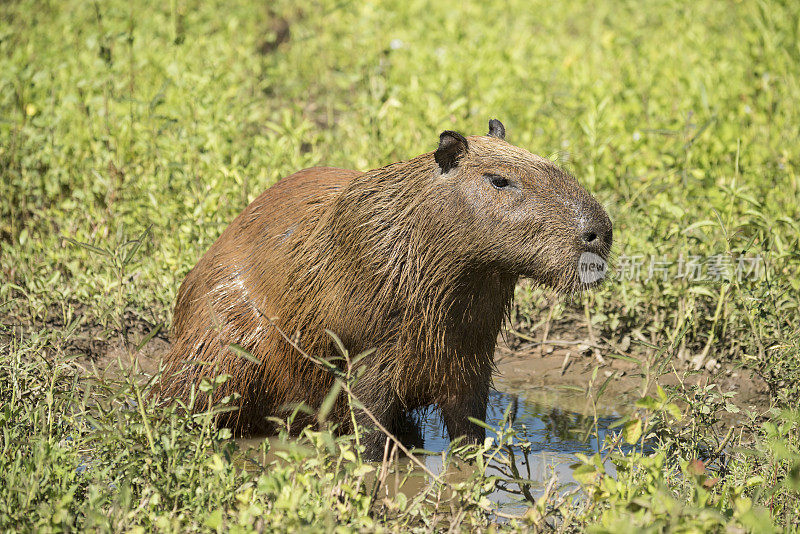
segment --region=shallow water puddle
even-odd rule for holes
[[[502,425],[505,412],[510,405],[514,428],[519,439],[523,438],[532,444],[526,454],[518,448],[514,450],[518,477],[532,481],[528,490],[536,497],[541,495],[553,474],[557,475],[559,487],[567,489],[575,484],[570,465],[577,461],[574,453],[594,454],[610,432],[609,426],[615,422],[625,410],[621,407],[605,404],[593,408],[582,393],[557,389],[538,388],[513,394],[493,390],[490,394],[487,412],[487,423],[496,428]],[[448,450],[449,440],[438,413],[432,410],[422,420],[420,428],[426,450],[439,453]],[[529,506],[512,493],[500,488],[491,496],[505,510],[516,512]],[[422,470],[416,469],[420,476],[409,477],[401,487],[388,488],[390,494],[400,491],[411,497],[427,484]],[[459,462],[449,464],[445,478],[453,482],[467,479],[476,467]],[[242,450],[258,449],[264,439],[269,439],[276,448],[282,448],[275,438],[260,438],[236,439]],[[427,468],[437,475],[442,471],[443,459],[441,453],[423,457]],[[490,475],[503,475],[500,466],[489,464],[488,471]],[[270,451],[260,462],[262,466],[275,458]],[[606,471],[613,475],[615,471],[613,464],[606,462]],[[597,426],[593,413],[597,409]]]
[[[487,423],[495,428],[502,425],[505,411],[510,405],[514,428],[533,445],[532,452],[544,452],[570,455],[576,452],[592,453],[597,451],[597,437],[594,433],[594,419],[591,408],[582,394],[552,390],[542,390],[526,393],[513,394],[492,390],[490,394],[487,410]],[[432,412],[423,423],[422,427],[425,445],[425,449],[438,452],[446,449],[450,443],[437,412]],[[598,431],[601,442],[609,430],[609,426],[621,416],[615,407],[604,405],[598,407]]]
[[[518,449],[514,450],[519,477],[533,481],[530,491],[535,496],[541,495],[553,474],[557,475],[559,486],[566,489],[576,484],[570,466],[578,461],[574,453],[594,454],[610,432],[609,426],[619,419],[624,409],[606,404],[597,406],[597,425],[593,414],[594,410],[583,394],[574,392],[555,389],[539,389],[514,394],[491,390],[487,411],[486,423],[496,428],[502,425],[505,412],[511,406],[512,426],[517,432],[518,440],[523,438],[532,444],[527,454]],[[422,424],[425,450],[440,452],[446,450],[449,445],[449,439],[437,412],[432,412]],[[499,489],[492,498],[505,509],[526,508],[526,504],[518,502],[514,495]],[[438,455],[426,457],[426,466],[436,474],[442,471],[442,457]],[[503,475],[498,466],[489,465],[488,474]],[[606,471],[613,475],[615,471],[613,464],[606,462]]]

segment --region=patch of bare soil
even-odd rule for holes
[[[534,341],[524,333],[525,340],[511,333],[498,343],[495,355],[497,370],[495,377],[495,388],[505,391],[523,393],[534,389],[566,387],[586,389],[597,367],[593,389],[595,393],[608,378],[608,383],[600,401],[618,407],[630,406],[644,394],[645,373],[641,366],[635,362],[608,356],[613,351],[609,348],[604,350],[600,344],[587,339],[559,339],[543,343]],[[742,407],[752,406],[762,408],[769,405],[769,391],[766,383],[751,370],[720,366],[710,371],[705,369],[692,372],[682,366],[676,368],[668,367],[665,374],[650,383],[647,393],[652,393],[657,383],[662,386],[676,386],[682,382],[687,386],[717,383],[721,392],[736,392],[733,402]]]
[[[170,348],[167,329],[162,325],[151,323],[140,317],[130,315],[124,319],[125,333],[105,336],[95,328],[91,328],[85,333],[83,338],[78,338],[73,345],[74,362],[88,372],[96,371],[98,375],[110,378],[116,378],[136,367],[143,376],[151,376],[157,372],[162,357]],[[89,343],[89,350],[80,350],[81,346]],[[92,330],[97,338],[92,339]]]
[[[138,350],[131,344],[119,339],[114,339],[105,343],[105,350],[101,352],[86,353],[76,355],[75,363],[79,365],[88,372],[96,370],[98,375],[108,378],[118,378],[128,371],[133,370],[136,364],[139,373],[145,378],[154,375],[158,370],[161,359],[168,350],[170,345],[165,336],[155,336],[144,346]]]
[[[58,358],[68,361],[88,374],[96,371],[99,376],[114,378],[121,376],[122,372],[133,368],[136,363],[140,372],[150,376],[157,371],[162,355],[169,349],[168,333],[164,326],[131,312],[126,312],[117,325],[103,324],[96,319],[83,304],[75,303],[63,308],[72,310],[68,316],[60,309],[51,309],[39,321],[7,315],[0,317],[3,327],[0,331],[0,346],[10,343],[11,340],[45,336],[40,352],[47,358]]]

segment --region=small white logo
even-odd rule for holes
[[[603,258],[598,255],[591,252],[585,252],[581,254],[578,263],[578,273],[580,281],[585,284],[591,284],[596,282],[605,278],[607,269],[607,263]]]

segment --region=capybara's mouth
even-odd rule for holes
[[[606,283],[607,277],[602,278],[588,282],[582,282],[577,275],[574,278],[555,281],[542,281],[539,277],[528,274],[521,274],[520,278],[527,278],[542,286],[564,295],[570,295],[600,288]]]
[[[600,255],[593,252],[583,252],[578,259],[576,267],[576,275],[581,287],[589,288],[597,286],[607,278],[609,266],[606,255]]]
[[[563,264],[558,268],[554,268],[548,273],[543,276],[540,270],[535,268],[521,271],[520,277],[530,279],[543,286],[562,294],[572,294],[597,288],[603,285],[608,278],[609,272],[609,263],[607,257],[591,252],[583,252],[578,258],[566,264],[574,263],[574,267],[565,269]]]

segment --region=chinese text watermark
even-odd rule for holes
[[[717,254],[705,257],[697,255],[681,255],[676,258],[669,258],[665,256],[621,255],[616,262],[613,277],[623,281],[684,280],[691,282],[712,282],[753,280],[762,278],[764,274],[764,261],[762,256],[734,256],[727,254]]]

